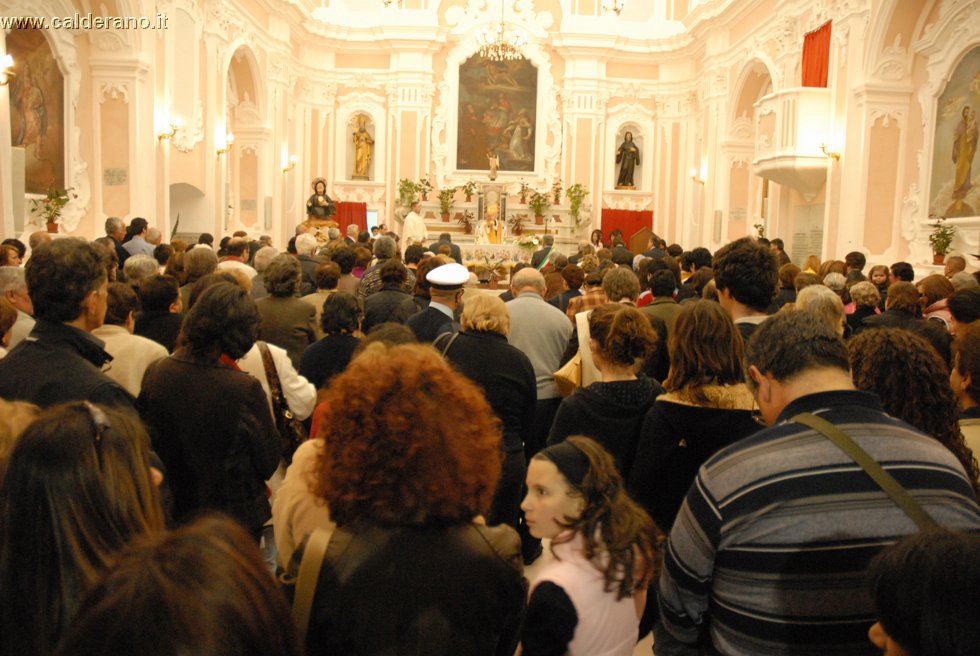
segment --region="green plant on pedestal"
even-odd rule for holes
[[[400,179],[397,186],[398,194],[398,205],[406,209],[411,209],[411,207],[418,199],[419,189],[417,183],[409,179]]]
[[[946,223],[947,218],[943,216],[930,215],[930,220],[934,221],[932,229],[929,236],[929,240],[934,254],[944,256],[950,252],[952,242],[956,234],[957,230],[956,226]]]
[[[454,205],[453,201],[456,190],[455,186],[441,189],[438,194],[438,199],[440,207],[441,217],[443,221],[448,221],[449,217]]]
[[[428,195],[433,189],[433,187],[427,176],[423,176],[417,183],[417,188],[422,200],[427,202]]]
[[[531,209],[534,213],[536,223],[543,223],[543,218],[545,213],[550,208],[551,204],[549,196],[545,194],[535,191],[530,198],[528,204]]]
[[[569,201],[570,207],[570,213],[577,227],[580,223],[579,215],[583,200],[589,193],[581,183],[577,183],[572,185],[566,190],[565,194]]]
[[[465,197],[466,202],[471,202],[473,194],[475,194],[477,188],[477,184],[472,180],[468,180],[462,187]]]

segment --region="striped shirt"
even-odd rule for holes
[[[934,439],[883,412],[875,395],[854,391],[837,391],[809,395],[795,400],[784,409],[776,425],[721,450],[702,466],[670,534],[660,586],[661,624],[656,641],[658,656],[693,653],[688,645],[709,640],[718,653],[751,655],[812,654],[874,654],[866,633],[875,617],[864,577],[869,560],[883,548],[918,528],[851,458],[820,433],[788,419],[803,411],[818,414],[843,430],[892,474],[941,526],[980,532],[980,513],[969,482],[955,456]]]

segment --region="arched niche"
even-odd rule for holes
[[[216,223],[212,218],[213,213],[202,190],[190,184],[184,183],[171,184],[169,189],[170,201],[170,223],[174,226],[179,216],[178,234],[194,235],[195,239],[201,233],[205,232],[214,234],[216,227]]]
[[[623,163],[616,161],[619,150],[625,144],[627,132],[639,151],[639,160],[634,169],[633,182],[636,191],[650,191],[650,186],[646,183],[645,176],[646,171],[652,168],[652,144],[648,140],[643,126],[637,121],[630,120],[619,124],[616,128],[611,141],[611,147],[607,156],[603,158],[607,163],[606,172],[606,188],[613,189],[617,188],[619,174]]]
[[[339,96],[337,104],[339,108],[335,130],[335,141],[338,145],[335,152],[332,177],[335,184],[342,182],[355,185],[371,185],[385,183],[386,157],[388,145],[386,129],[386,112],[383,95],[367,91],[358,91]],[[366,177],[356,177],[356,153],[353,134],[359,130],[358,119],[364,117],[365,129],[373,141],[371,161],[367,169]]]
[[[261,173],[268,168],[268,144],[271,134],[265,123],[265,87],[255,55],[250,45],[233,46],[232,54],[227,65],[225,102],[227,130],[234,135],[234,146],[225,156],[229,157],[228,182],[231,209],[227,224],[230,229],[239,228],[255,233],[264,228],[265,199],[269,180]]]

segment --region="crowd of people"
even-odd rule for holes
[[[394,232],[299,228],[284,250],[243,233],[166,243],[145,219],[107,219],[104,238],[5,240],[0,250],[0,654],[395,654],[628,656],[652,630],[656,655],[807,653],[972,656],[980,643],[980,486],[975,452],[980,444],[980,283],[961,257],[949,257],[944,273],[918,276],[908,262],[871,266],[858,250],[839,260],[791,262],[781,241],[745,237],[712,252],[651,239],[643,254],[627,250],[621,234],[596,231],[571,254],[561,254],[551,240],[512,270],[504,293],[479,288],[450,237],[402,248]]]

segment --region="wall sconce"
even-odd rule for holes
[[[13,69],[14,61],[12,55],[6,54],[1,61],[2,61],[2,67],[0,67],[0,86],[6,86],[16,75]]]
[[[288,164],[287,164],[282,168],[282,172],[286,173],[294,169],[297,161],[297,155],[290,155],[288,160]]]
[[[234,142],[234,135],[230,132],[226,134],[225,145],[217,149],[216,152],[217,156],[221,157],[220,156],[228,152],[232,149]]]
[[[705,184],[705,180],[700,178],[698,175],[698,171],[696,168],[692,167],[689,172],[691,178],[695,183],[703,186]]]
[[[625,7],[626,3],[626,0],[604,0],[602,4],[602,8],[604,12],[609,12],[614,13],[618,16]]]
[[[181,118],[175,116],[170,119],[168,128],[157,133],[158,141],[164,141],[169,140],[175,136],[177,130],[181,127],[182,123]]]
[[[825,143],[821,143],[820,148],[824,155],[829,159],[833,159],[839,162],[840,156],[840,152],[829,151]]]

